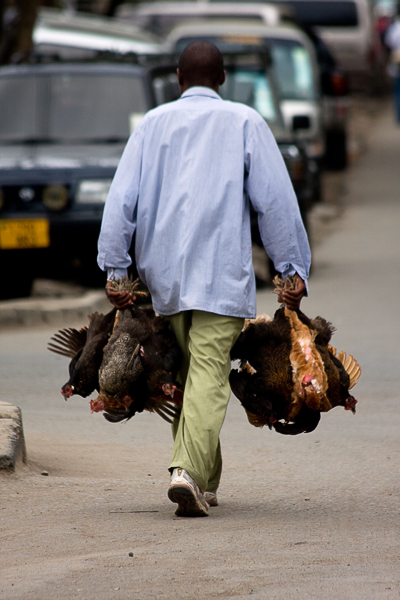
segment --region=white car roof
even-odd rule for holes
[[[199,20],[182,24],[175,27],[166,38],[165,42],[167,47],[171,47],[179,38],[187,36],[204,35],[206,34],[244,37],[248,38],[255,37],[255,38],[262,37],[276,38],[292,40],[297,40],[308,48],[313,48],[312,44],[306,35],[299,29],[295,26],[288,25],[270,26],[264,24],[257,21],[252,22],[244,21],[239,24],[236,20],[228,21],[215,21]]]
[[[159,54],[161,47],[156,37],[141,31],[132,25],[121,24],[112,19],[104,17],[88,16],[83,16],[55,9],[40,9],[34,29],[33,38],[34,45],[49,44],[57,46],[123,53],[152,54]]]
[[[266,3],[261,5],[256,3],[235,4],[220,2],[222,3],[192,2],[153,2],[140,5],[132,9],[132,5],[121,5],[117,11],[117,17],[124,18],[133,18],[142,16],[169,15],[186,16],[191,17],[212,15],[231,16],[240,16],[245,13],[252,14],[262,14],[263,20],[267,23],[273,25],[282,21],[282,15],[290,14],[284,6]]]

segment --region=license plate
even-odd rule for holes
[[[45,248],[50,246],[49,221],[46,219],[11,219],[7,220],[0,220],[0,249],[18,249]]]

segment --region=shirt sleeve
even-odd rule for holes
[[[262,241],[267,254],[273,262],[276,269],[284,278],[297,272],[307,285],[311,259],[310,249],[307,234],[304,227],[295,193],[282,156],[275,140],[267,124],[261,118],[250,122],[245,146],[246,190],[253,207],[258,216],[258,224]]]
[[[133,234],[136,228],[136,213],[140,184],[143,144],[145,128],[145,119],[143,119],[130,137],[122,155],[108,194],[104,209],[100,234],[98,242],[98,265],[103,271],[107,271],[117,276],[125,272],[132,261],[129,252]]]

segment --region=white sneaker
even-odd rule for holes
[[[207,491],[204,493],[204,497],[206,501],[210,507],[214,507],[219,506],[216,492],[213,492]]]
[[[172,472],[170,485],[168,491],[168,496],[171,501],[179,505],[175,513],[177,516],[188,517],[208,516],[208,505],[200,489],[192,477],[184,469],[176,468]]]

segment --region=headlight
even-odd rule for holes
[[[79,183],[76,196],[76,202],[82,204],[94,204],[105,203],[112,180],[112,179],[96,179],[91,180],[84,180]]]
[[[42,199],[43,203],[49,210],[54,211],[60,211],[66,207],[68,203],[68,191],[64,186],[60,185],[50,185],[45,188],[43,192]]]

